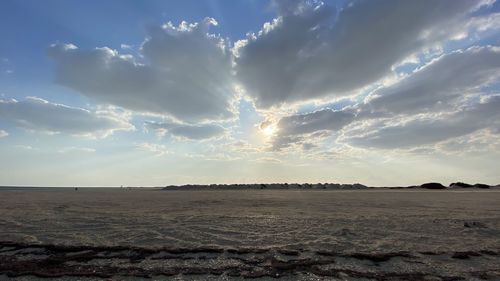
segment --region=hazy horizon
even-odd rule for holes
[[[500,4],[494,0],[355,1],[339,0],[265,0],[220,1],[214,0],[150,1],[5,0],[0,3],[0,171],[0,186],[157,186],[191,184],[282,183],[359,183],[371,186],[403,186],[434,182],[449,183],[458,181],[496,185],[500,182]]]

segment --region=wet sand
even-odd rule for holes
[[[158,279],[176,280],[235,279],[246,277],[263,278],[279,277],[300,280],[449,280],[500,279],[500,192],[496,190],[433,191],[421,190],[263,190],[181,191],[106,189],[81,189],[77,191],[71,189],[11,190],[0,191],[0,253],[0,276],[15,276],[19,279],[39,276],[67,278],[71,275],[92,278],[154,276]]]

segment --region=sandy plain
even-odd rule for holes
[[[30,280],[48,277],[61,280],[137,279],[172,280],[238,280],[247,278],[297,280],[500,280],[500,190],[389,190],[385,189],[353,190],[229,190],[191,191],[144,189],[65,189],[47,188],[43,189],[2,189],[0,193],[0,279]]]

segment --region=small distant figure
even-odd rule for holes
[[[78,191],[78,187],[73,188],[76,190],[74,191]]]

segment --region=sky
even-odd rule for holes
[[[419,184],[430,181],[448,183],[458,181],[500,184],[500,4],[493,0],[351,0],[238,0],[133,1],[129,0],[5,0],[0,3],[0,185],[73,186],[160,186],[176,184],[307,182],[361,183],[374,186]]]

